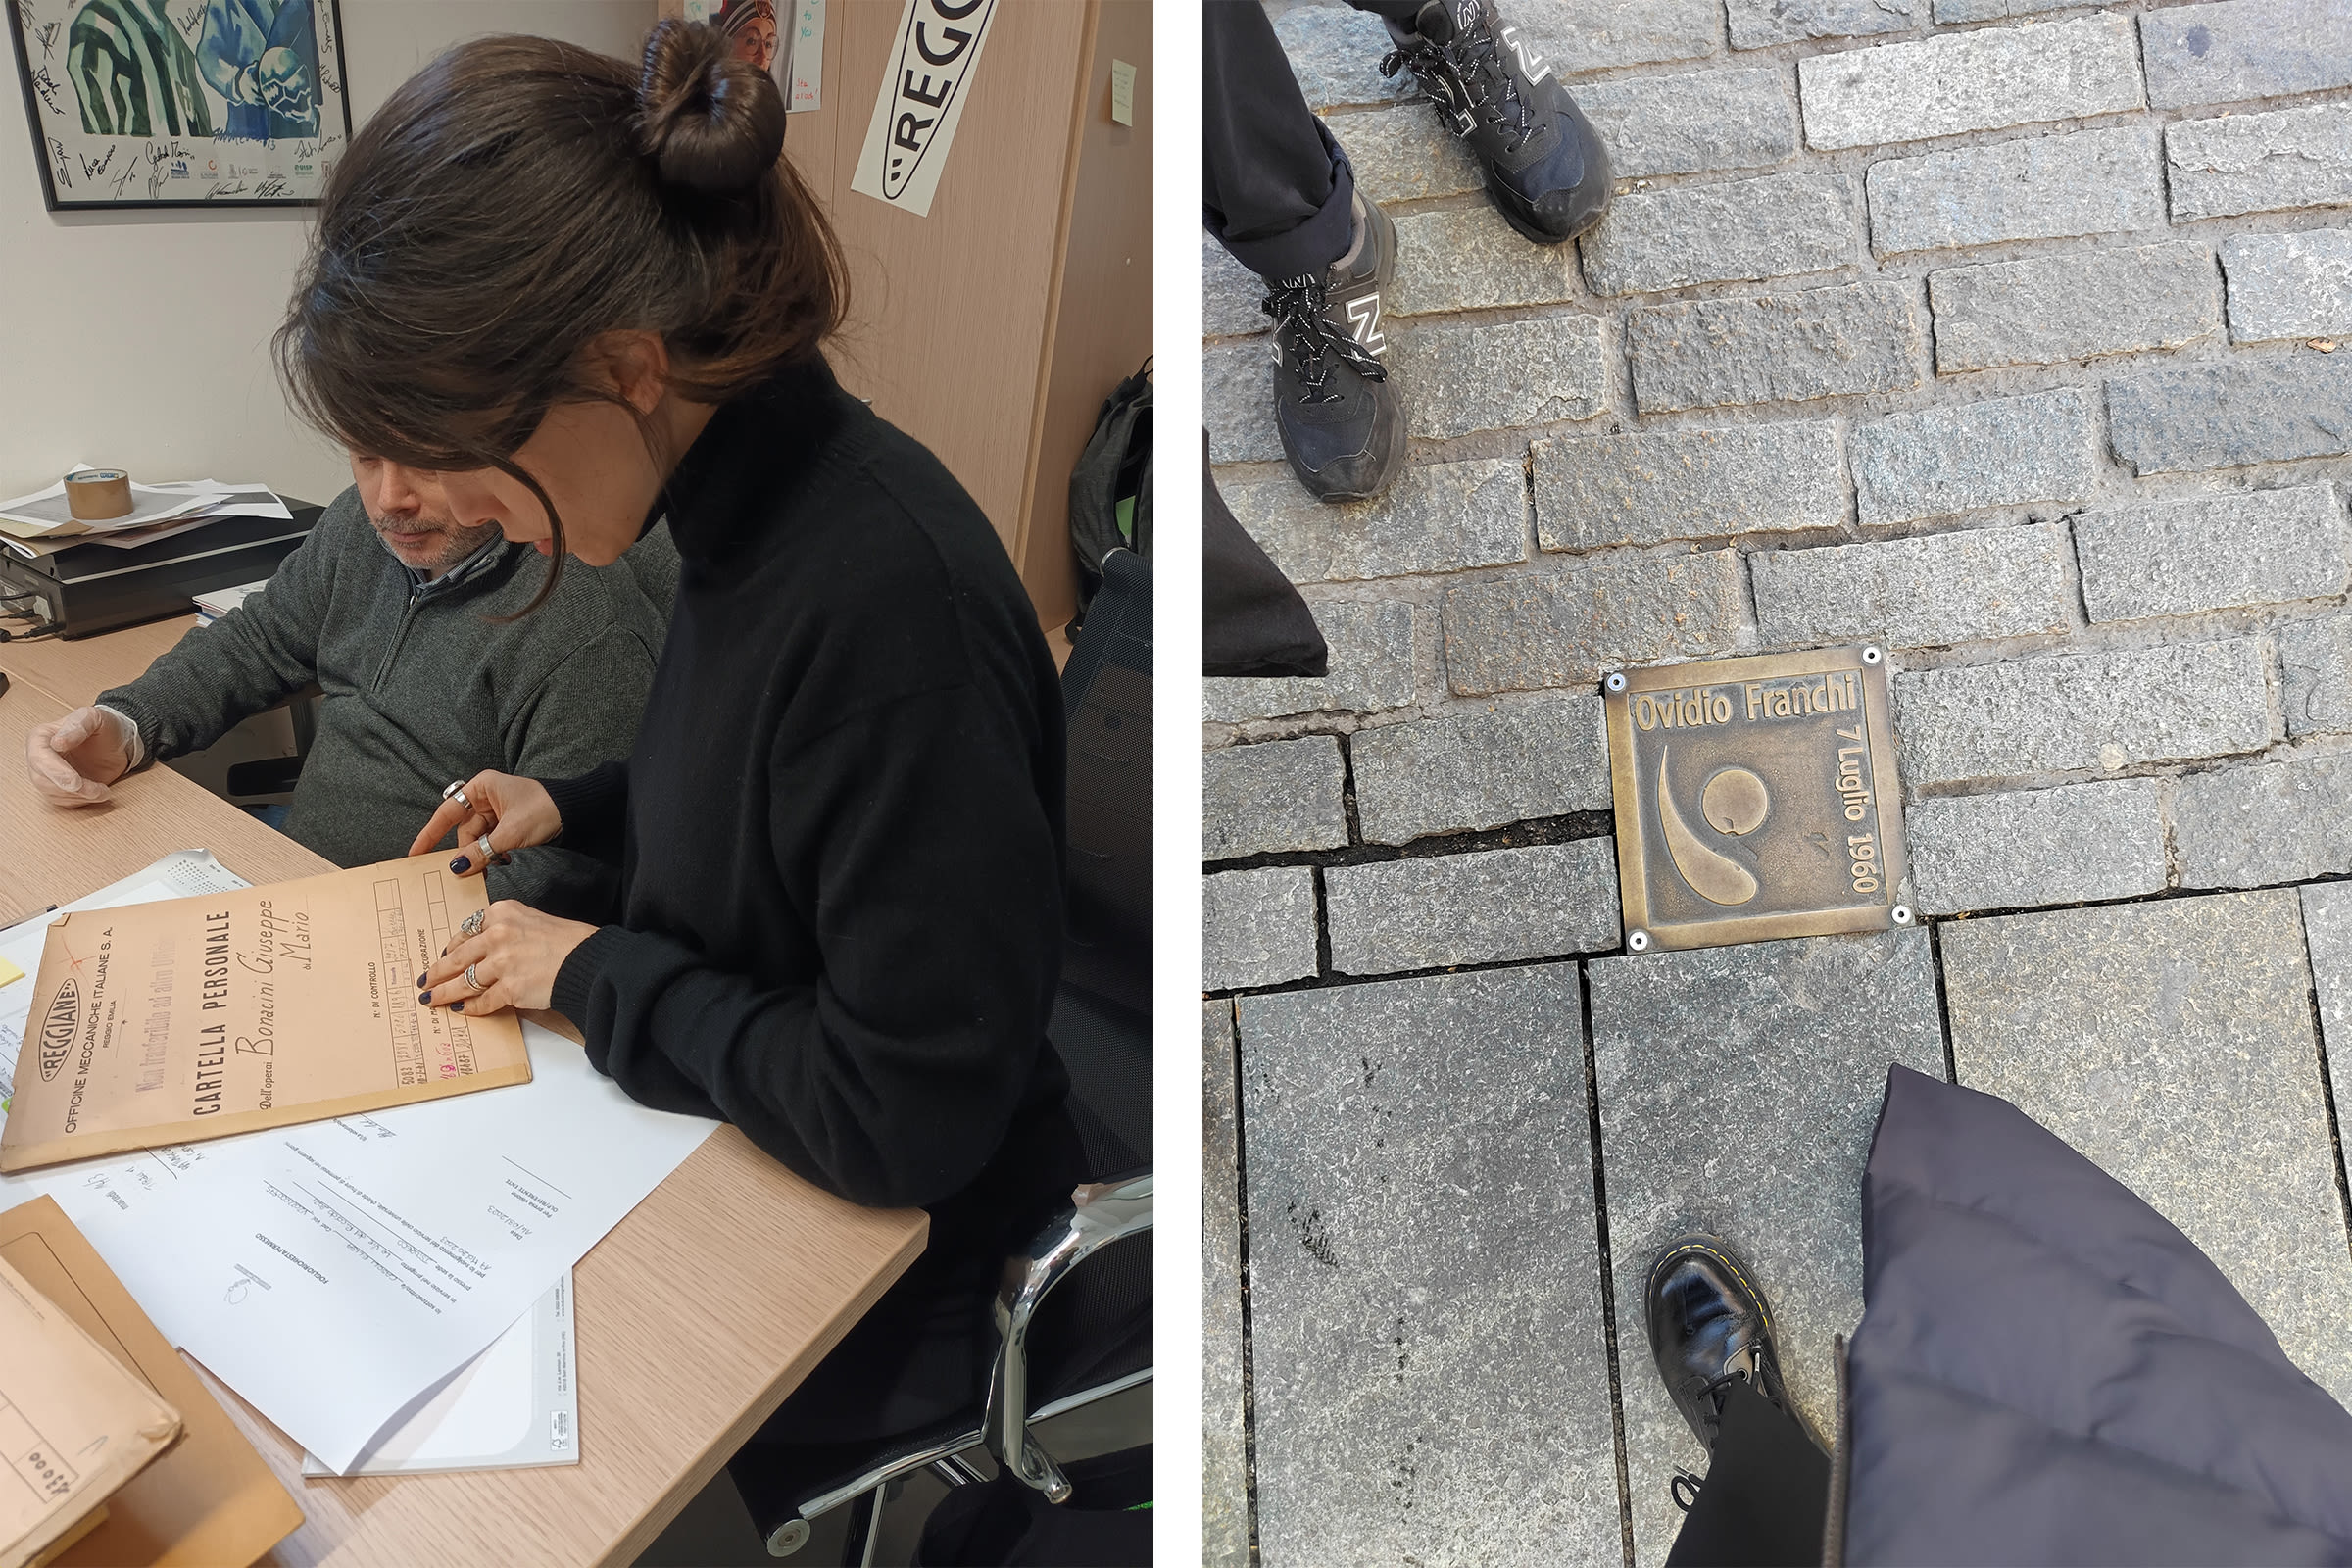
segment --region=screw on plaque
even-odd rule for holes
[[[1914,911],[1907,905],[1895,905],[1890,911],[1893,923],[1898,926],[1907,926],[1914,922]]]
[[[1613,672],[1606,677],[1604,684],[1606,690],[1613,693],[1625,690],[1627,683],[1627,677],[1621,672]]]
[[[1644,930],[1636,929],[1627,934],[1626,945],[1629,952],[1637,954],[1648,951],[1652,940],[1649,933]]]
[[[1872,665],[1880,664],[1883,659],[1882,651],[1875,645],[1864,646],[1861,657],[1864,663]]]

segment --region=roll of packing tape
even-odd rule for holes
[[[85,469],[67,476],[64,481],[71,514],[76,519],[87,521],[107,520],[126,515],[134,509],[127,472],[115,469]]]

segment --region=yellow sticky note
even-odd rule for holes
[[[1138,70],[1133,64],[1113,58],[1111,70],[1111,117],[1114,122],[1131,126],[1134,122],[1133,99]]]
[[[5,957],[0,957],[0,987],[24,978],[24,972]]]

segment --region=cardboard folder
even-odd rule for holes
[[[181,1416],[182,1440],[111,1494],[103,1522],[54,1559],[58,1568],[127,1568],[131,1565],[185,1565],[189,1568],[245,1568],[303,1523],[304,1514],[195,1374],[159,1333],[53,1200],[44,1197],[0,1213],[0,1258]]]
[[[416,980],[486,900],[482,878],[456,878],[437,855],[191,898],[59,914],[49,927],[15,1077],[15,1097],[0,1135],[0,1170],[6,1171],[359,1113],[530,1079],[529,1057],[514,1013],[472,1016],[418,1004]]]

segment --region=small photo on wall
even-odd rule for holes
[[[10,32],[47,206],[51,211],[116,207],[314,205],[351,134],[336,0],[7,0]]]

